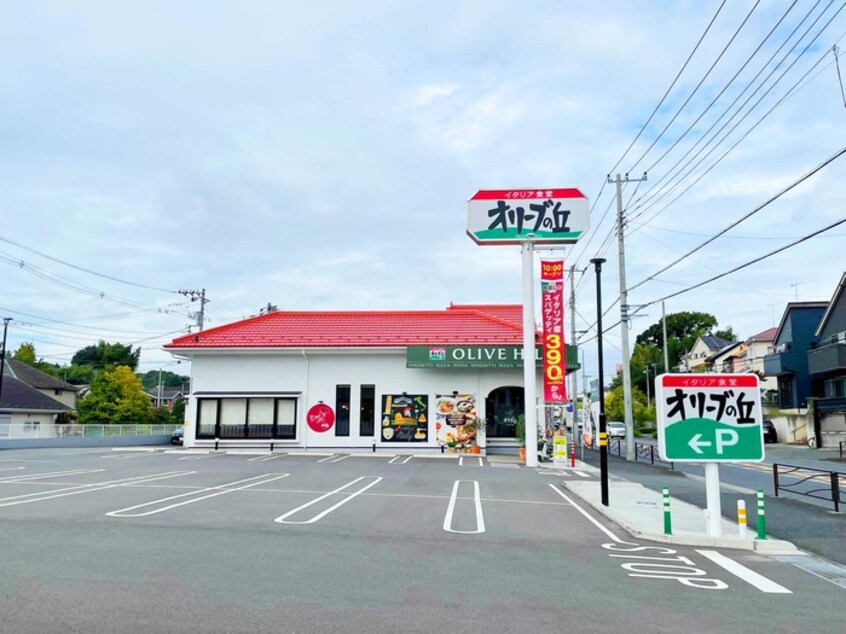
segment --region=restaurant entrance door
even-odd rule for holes
[[[486,398],[485,410],[488,423],[486,430],[487,438],[516,438],[516,432],[517,416],[524,414],[524,388],[519,386],[505,386],[494,389]]]

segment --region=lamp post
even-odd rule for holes
[[[599,409],[599,437],[601,481],[601,499],[602,505],[607,507],[609,503],[608,478],[607,434],[604,399],[604,384],[603,339],[601,286],[601,269],[606,260],[602,258],[595,258],[590,261],[595,266],[596,286],[597,325],[598,367],[599,383],[598,387]]]
[[[3,329],[3,338],[2,351],[0,354],[0,399],[2,399],[2,391],[5,368],[6,353],[7,331],[9,322],[13,319],[10,317],[4,317],[3,320],[4,324]]]

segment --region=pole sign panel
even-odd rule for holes
[[[517,244],[523,241],[530,241],[537,244],[574,244],[588,230],[590,210],[588,200],[582,192],[575,188],[546,188],[534,189],[480,190],[468,201],[467,234],[479,245]]]
[[[553,463],[557,465],[566,465],[568,461],[568,444],[566,436],[560,435],[555,435],[553,438]]]
[[[543,336],[543,399],[545,403],[561,404],[566,402],[567,398],[565,382],[566,368],[564,356],[564,328],[563,293],[564,262],[560,260],[541,260],[541,300]]]
[[[664,374],[655,378],[657,426],[660,456],[666,461],[687,462],[715,462],[762,461],[764,457],[762,414],[758,377],[753,374]]]

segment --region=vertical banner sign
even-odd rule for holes
[[[562,404],[567,402],[565,382],[566,368],[565,355],[563,294],[564,278],[564,262],[560,260],[541,260],[541,294],[543,337],[543,380],[544,402]]]

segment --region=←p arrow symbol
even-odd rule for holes
[[[716,450],[717,454],[722,454],[724,447],[732,446],[737,444],[739,440],[739,435],[735,430],[729,429],[718,429],[716,432]]]
[[[696,433],[687,444],[698,454],[702,454],[704,452],[699,447],[711,447],[712,443],[709,441],[701,441],[702,433]]]

